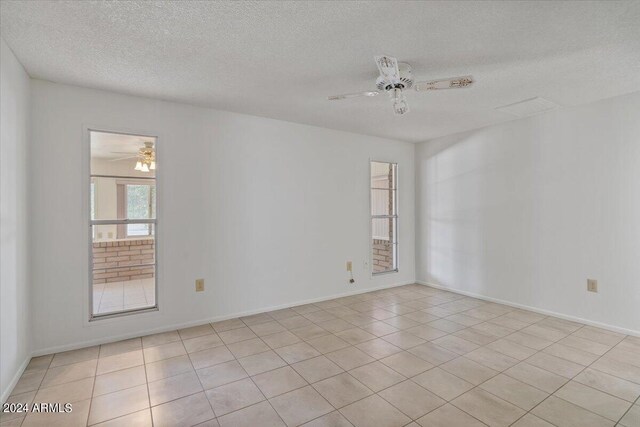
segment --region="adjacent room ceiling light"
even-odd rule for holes
[[[155,151],[153,146],[153,142],[144,142],[144,148],[139,149],[138,158],[134,169],[138,171],[144,172],[148,172],[156,169],[155,155]]]
[[[403,92],[413,87],[417,92],[431,91],[436,90],[465,88],[471,86],[474,82],[473,76],[466,76],[420,82],[414,82],[410,65],[406,63],[398,62],[396,58],[385,56],[375,56],[374,58],[379,71],[379,75],[376,81],[376,85],[379,91],[383,91],[388,93],[393,103],[393,110],[396,115],[403,115],[409,112],[409,107]],[[367,91],[365,92],[353,93],[331,96],[328,97],[329,100],[341,100],[359,97],[372,97],[378,95],[378,91]]]

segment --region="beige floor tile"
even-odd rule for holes
[[[472,389],[474,385],[440,368],[436,367],[412,378],[413,381],[444,399],[448,401],[453,399]]]
[[[89,407],[91,400],[86,400],[74,403],[72,412],[64,413],[40,413],[30,412],[25,418],[21,426],[32,427],[82,427],[87,425],[87,419],[89,412]]]
[[[553,393],[559,388],[567,382],[566,378],[557,375],[545,370],[529,364],[524,361],[513,367],[508,369],[504,373],[512,377],[548,393]]]
[[[285,331],[262,337],[263,341],[272,349],[275,349],[301,342],[301,339],[289,331]]]
[[[355,368],[374,361],[375,359],[355,347],[349,347],[326,354],[326,357],[333,361],[343,369],[348,370]]]
[[[476,330],[472,328],[469,328],[458,331],[450,335],[456,337],[461,338],[467,341],[475,344],[481,346],[485,345],[497,340],[499,338]]]
[[[290,318],[298,315],[296,312],[289,308],[285,308],[287,309],[282,309],[269,312],[269,314],[272,318],[276,320],[280,320]]]
[[[312,420],[318,417],[333,411],[334,409],[319,393],[310,386],[307,386],[270,399],[270,403],[276,411],[288,426],[296,426]]]
[[[545,339],[528,334],[519,331],[507,336],[503,338],[505,339],[514,342],[523,346],[531,348],[538,351],[542,350],[547,347],[554,343],[553,341]]]
[[[465,326],[445,319],[439,319],[428,323],[428,325],[449,333],[453,333],[466,328]]]
[[[178,375],[149,383],[148,386],[151,406],[155,406],[169,401],[183,397],[203,391],[203,388],[195,372],[189,372],[187,373]]]
[[[528,364],[541,368],[567,378],[572,378],[583,370],[585,366],[562,359],[543,352],[539,352],[526,360]]]
[[[329,334],[329,332],[318,326],[313,324],[303,327],[289,330],[299,338],[303,340],[311,340]]]
[[[77,363],[49,369],[43,379],[40,387],[48,387],[78,380],[85,378],[96,376],[96,371],[97,359]]]
[[[281,325],[281,324],[274,320],[275,321],[271,321],[250,326],[249,327],[256,335],[260,337],[262,336],[269,335],[280,332],[286,331],[285,327]]]
[[[101,345],[100,347],[99,356],[101,358],[129,352],[143,349],[142,348],[142,341],[140,337],[128,339]]]
[[[414,347],[408,350],[409,352],[434,365],[440,365],[458,357],[459,355],[444,348],[430,342]]]
[[[204,335],[184,340],[183,343],[185,348],[188,353],[191,353],[199,351],[224,345],[224,344],[218,335],[214,333]]]
[[[60,403],[72,403],[91,398],[94,382],[94,377],[90,377],[84,379],[49,387],[39,389],[35,397],[35,402]]]
[[[364,352],[370,356],[376,359],[384,358],[402,351],[402,349],[380,338],[376,338],[356,345],[356,347]]]
[[[245,378],[248,376],[244,369],[242,367],[235,359],[231,361],[219,364],[209,367],[197,370],[196,372],[204,389],[207,390],[213,388]]]
[[[474,343],[453,335],[448,335],[431,341],[435,344],[448,350],[456,353],[462,355],[472,351],[480,347]]]
[[[620,425],[627,427],[633,427],[640,426],[640,405],[634,405],[622,418],[620,421]]]
[[[145,409],[149,407],[149,399],[146,385],[141,385],[135,387],[100,396],[93,398],[89,415],[89,425],[94,424],[115,418]]]
[[[262,402],[248,407],[218,418],[218,421],[221,427],[253,427],[257,426],[264,427],[284,427],[286,425],[268,402]]]
[[[54,356],[52,353],[48,355],[40,356],[31,358],[24,372],[27,373],[29,372],[40,371],[48,369],[51,362]]]
[[[508,402],[509,402],[527,411],[530,410],[549,396],[549,394],[529,385],[503,374],[499,374],[480,385],[480,388],[493,394]]]
[[[383,321],[377,321],[375,322],[366,324],[361,326],[360,328],[369,333],[378,337],[381,337],[399,331],[399,329],[386,323]]]
[[[193,371],[193,367],[189,358],[186,354],[180,356],[151,363],[145,364],[147,379],[150,382],[155,381],[172,376],[188,372]]]
[[[303,424],[303,427],[352,427],[352,424],[338,412],[335,411],[328,414],[322,416],[311,421],[307,423]]]
[[[465,357],[497,371],[504,371],[520,362],[516,359],[508,356],[494,350],[489,349],[485,347],[481,347],[465,355]]]
[[[103,357],[98,360],[96,375],[101,375],[112,372],[137,366],[140,366],[144,364],[144,359],[142,350],[136,350],[124,353],[120,353],[110,356]]]
[[[605,357],[613,359],[632,365],[636,367],[640,367],[640,357],[638,357],[640,350],[635,348],[628,350],[622,348],[617,346],[610,350]]]
[[[384,364],[403,375],[407,377],[411,377],[419,374],[433,367],[432,364],[408,352],[404,351],[403,352],[394,354],[379,360]]]
[[[338,337],[350,344],[354,345],[376,338],[376,336],[356,327],[339,332],[334,335]]]
[[[609,358],[606,355],[594,363],[590,367],[609,374],[640,384],[640,368],[620,361],[615,359]]]
[[[640,395],[640,385],[590,368],[587,368],[573,379],[575,381],[628,401],[633,403]]]
[[[211,325],[214,329],[218,333],[234,329],[241,328],[246,326],[239,318],[233,318],[235,319],[230,319],[222,321],[211,323]]]
[[[453,400],[451,403],[457,407],[483,422],[491,426],[509,426],[527,412],[483,390],[478,389],[474,389]]]
[[[313,387],[328,401],[336,408],[340,408],[367,396],[373,394],[368,388],[348,373],[343,373],[338,375],[331,377],[313,384]]]
[[[48,371],[42,370],[40,371],[32,371],[23,373],[11,393],[11,395],[16,395],[26,393],[26,392],[38,390],[43,379]]]
[[[603,329],[590,326],[584,326],[576,331],[571,335],[573,336],[586,339],[592,341],[600,343],[606,345],[613,346],[617,344],[624,339],[625,336],[622,334],[609,331]]]
[[[356,427],[369,427],[373,426],[380,427],[402,427],[412,420],[396,408],[377,395],[372,395],[343,408],[339,411]]]
[[[55,354],[50,364],[50,368],[66,365],[99,358],[98,357],[100,346],[94,346],[93,347],[81,348],[82,349],[73,350]]]
[[[518,360],[522,361],[534,355],[538,351],[530,348],[505,339],[500,339],[487,345],[486,344],[486,348],[496,351]]]
[[[200,369],[229,361],[234,359],[233,355],[225,346],[221,346],[189,354],[189,357],[195,369]]]
[[[533,414],[559,427],[602,427],[613,426],[615,423],[569,402],[554,396],[552,395],[531,411]]]
[[[438,408],[417,420],[418,424],[424,427],[486,427],[486,425],[473,417],[450,404],[446,404]]]
[[[93,388],[93,396],[98,396],[141,385],[146,384],[147,379],[144,366],[138,366],[132,368],[116,371],[95,377],[95,384]]]
[[[270,350],[265,352],[239,359],[239,362],[245,370],[250,376],[256,375],[260,373],[275,369],[286,365],[287,363],[274,352]]]
[[[386,341],[398,347],[406,350],[407,349],[417,346],[426,342],[425,340],[416,336],[405,331],[400,331],[381,337],[381,338]]]
[[[259,324],[269,322],[274,320],[269,314],[265,313],[259,313],[253,315],[241,317],[240,320],[241,320],[248,326],[256,325]]]
[[[364,365],[349,371],[350,374],[374,392],[377,392],[400,382],[404,381],[406,377],[402,375],[378,361],[365,365]]]
[[[292,317],[284,319],[277,321],[281,324],[286,328],[290,330],[305,327],[313,324],[311,321],[299,315],[297,315]]]
[[[319,323],[325,321],[333,320],[337,317],[330,313],[323,310],[322,310],[310,313],[304,315],[304,317],[310,320],[315,323]]]
[[[331,352],[350,346],[350,343],[335,335],[331,334],[332,335],[327,335],[310,340],[307,343],[317,350],[319,352],[323,354]]]
[[[252,405],[253,405],[266,399],[251,379],[247,378],[206,391],[206,395],[210,402],[217,417],[219,417]]]
[[[475,385],[478,385],[498,374],[498,372],[475,362],[464,357],[460,357],[439,366],[448,372],[457,376]]]
[[[213,328],[210,324],[204,324],[197,326],[191,327],[178,330],[179,335],[182,340],[186,340],[210,334],[214,334],[215,332]]]
[[[259,338],[252,339],[228,345],[228,348],[233,354],[236,358],[240,358],[263,352],[269,350],[270,348],[266,343]]]
[[[434,340],[443,337],[449,334],[446,332],[428,325],[420,325],[412,328],[407,329],[406,332],[428,341]]]
[[[320,356],[299,362],[298,362],[291,365],[302,377],[310,383],[313,383],[337,374],[343,372],[343,369],[324,356]]]
[[[562,332],[552,328],[546,327],[543,325],[537,323],[523,328],[521,331],[530,335],[533,335],[543,339],[549,340],[554,342],[566,337],[569,333]]]
[[[521,418],[515,423],[511,427],[554,427],[553,425],[534,415],[530,413],[528,413]]]
[[[247,327],[240,327],[242,328],[233,329],[221,332],[218,333],[219,337],[223,340],[225,344],[230,344],[250,339],[257,338],[256,334],[250,329]]]
[[[588,366],[599,358],[598,355],[582,350],[556,343],[546,348],[543,352],[584,366]]]
[[[377,394],[414,420],[441,406],[447,402],[412,381],[408,380],[385,389]]]
[[[575,348],[595,354],[599,356],[602,356],[612,348],[612,346],[598,343],[590,340],[578,337],[571,335],[557,342],[560,344]]]
[[[145,348],[165,344],[180,340],[180,336],[177,331],[171,331],[149,335],[142,337],[142,344],[143,348]]]
[[[281,357],[288,363],[291,364],[295,363],[315,357],[319,356],[320,352],[315,349],[308,344],[304,342],[300,342],[295,344],[275,349],[275,352]]]
[[[617,422],[631,406],[631,402],[626,401],[602,392],[574,381],[570,381],[553,394],[558,397],[604,417]]]
[[[293,369],[289,366],[285,366],[280,368],[257,375],[252,378],[255,383],[266,397],[269,398],[306,386],[308,383]]]
[[[186,355],[186,351],[182,341],[178,341],[143,349],[145,363],[151,363],[170,358],[182,355]]]
[[[9,410],[8,412],[0,411],[0,426],[3,427],[11,422],[11,424],[15,424],[20,425],[26,414],[19,412],[12,412]],[[29,404],[33,403],[37,391],[25,392],[27,393],[17,394],[13,395],[7,398],[5,403],[9,403]]]
[[[94,425],[97,427],[128,427],[132,426],[139,427],[153,427],[151,412],[149,409],[146,409],[141,411],[136,412],[101,423]]]
[[[203,392],[192,395],[168,402],[152,408],[153,420],[154,427],[192,426],[216,417],[215,416],[207,399]]]
[[[318,323],[319,326],[328,331],[332,333],[336,333],[344,330],[353,328],[353,325],[349,323],[342,319],[336,318],[336,319],[325,321]]]

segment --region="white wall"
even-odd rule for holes
[[[583,106],[559,110],[534,117],[464,133],[419,144],[416,153],[417,194],[416,239],[417,280],[550,311],[639,332],[640,325],[640,92]],[[586,278],[599,280],[599,293],[587,293]]]
[[[29,77],[4,40],[0,38],[0,171],[0,310],[0,401],[4,401],[30,355],[29,301],[27,251],[27,175],[26,156],[28,143],[30,82]]]
[[[74,346],[207,319],[377,287],[415,281],[414,247],[414,144],[405,143],[280,121],[32,80],[32,91],[31,202],[34,345],[37,353]],[[86,155],[87,141],[83,140],[84,125],[100,126],[107,130],[130,130],[158,136],[159,298],[160,312],[87,323],[85,300],[88,288],[88,196]],[[369,158],[399,163],[400,273],[371,278],[363,263],[369,259]],[[354,260],[356,285],[347,285],[346,260]],[[205,277],[206,292],[194,293],[194,279]]]

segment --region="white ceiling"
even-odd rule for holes
[[[514,119],[508,114],[494,108],[534,97],[543,97],[566,107],[640,90],[640,1],[562,2],[282,2],[259,1],[239,2],[111,2],[73,1],[67,2],[1,1],[1,34],[32,77],[53,81],[175,101],[408,141],[418,141]],[[328,102],[327,95],[372,89],[377,73],[373,56],[386,53],[411,64],[417,81],[472,73],[478,82],[471,89],[408,94],[411,113],[396,118],[385,96]]]
[[[140,148],[144,148],[144,142],[155,142],[155,138],[149,137],[111,133],[105,132],[91,131],[91,158],[116,159],[123,158],[138,154]]]

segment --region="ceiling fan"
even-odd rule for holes
[[[149,141],[144,141],[144,147],[139,149],[137,154],[134,154],[126,152],[112,152],[118,154],[131,154],[125,157],[109,160],[112,162],[116,162],[128,159],[137,158],[138,160],[134,169],[139,171],[146,172],[156,169],[155,156],[154,143]]]
[[[474,83],[473,76],[466,76],[420,82],[414,82],[411,67],[409,64],[397,61],[397,59],[389,56],[375,56],[374,58],[380,74],[376,80],[376,84],[378,91],[369,91],[329,96],[327,100],[341,100],[359,97],[370,97],[377,96],[382,91],[387,92],[393,103],[393,107],[395,115],[403,115],[410,111],[405,95],[403,91],[413,88],[418,92],[434,90],[451,89],[463,88],[468,87]]]

